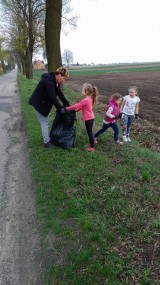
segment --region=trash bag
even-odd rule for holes
[[[54,145],[59,146],[65,149],[67,149],[71,148],[74,144],[75,139],[76,135],[76,126],[75,128],[74,123],[76,120],[76,112],[74,111],[66,111],[66,113],[62,114],[56,112],[56,115],[51,128],[50,135],[50,139],[53,143]]]

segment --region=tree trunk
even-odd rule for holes
[[[22,63],[20,55],[16,54],[15,55],[15,59],[19,72],[22,72]]]
[[[32,59],[32,53],[29,49],[26,54],[25,60],[25,64],[26,76],[28,79],[33,79],[33,74]]]
[[[62,9],[62,0],[46,0],[46,9],[45,28],[45,40],[47,56],[48,68],[48,72],[50,72],[55,71],[58,67],[62,65],[61,53],[60,44],[61,23]]]
[[[26,54],[26,77],[29,79],[33,79],[33,68],[32,64],[33,48],[34,44],[33,29],[33,15],[32,4],[32,0],[28,0],[28,13],[29,19],[28,36],[29,41],[28,46],[28,48]]]
[[[6,69],[5,64],[3,59],[1,59],[1,64],[3,69],[3,73],[6,73]]]
[[[26,68],[24,56],[23,57],[21,56],[22,72],[25,77],[26,75]]]

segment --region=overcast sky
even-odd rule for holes
[[[66,48],[67,49],[73,52],[74,63],[93,63],[97,64],[102,63],[137,62],[141,62],[160,61],[160,0],[72,0],[71,5],[74,9],[74,13],[78,15],[79,19],[77,23],[78,28],[73,31],[70,30],[67,35],[61,34],[61,48],[62,54]]]

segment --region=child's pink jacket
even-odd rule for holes
[[[118,116],[119,112],[119,106],[116,101],[112,98],[109,100],[109,103],[106,107],[104,119],[104,121],[108,123],[112,123],[115,122],[115,117]],[[107,110],[110,108],[112,108],[112,112],[111,113],[112,117],[107,116]]]
[[[66,108],[67,111],[73,110],[78,111],[82,110],[82,119],[85,121],[89,120],[94,119],[94,113],[92,108],[93,106],[92,100],[91,96],[87,96],[79,102]]]

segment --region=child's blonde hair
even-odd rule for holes
[[[92,101],[93,105],[94,105],[98,97],[98,88],[96,86],[92,86],[92,85],[86,82],[86,83],[83,84],[83,89],[86,93],[92,97]]]
[[[128,89],[129,92],[131,89],[134,89],[137,94],[138,94],[138,88],[135,86],[130,86]]]

